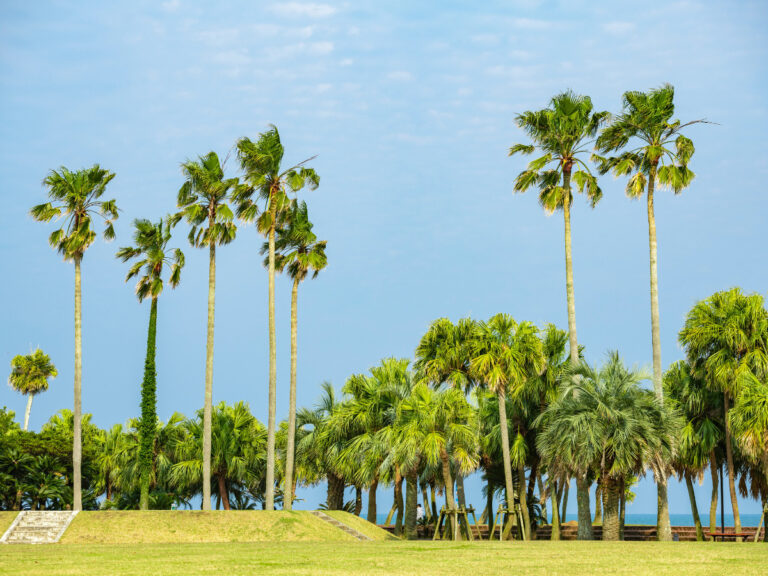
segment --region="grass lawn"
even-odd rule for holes
[[[398,539],[388,532],[372,524],[363,518],[343,511],[336,511],[324,510],[323,512],[329,516],[368,537],[375,541],[397,541]]]
[[[129,544],[264,542],[318,541],[355,542],[354,538],[306,512],[224,511],[149,511],[145,512],[129,511],[95,511],[78,513],[62,538],[61,544]]]
[[[15,511],[0,511],[0,535],[1,537],[11,524],[15,518],[19,513]]]
[[[257,544],[249,543],[78,545],[9,545],[0,547],[0,574],[35,576],[66,575],[129,575],[188,576],[194,574],[261,575],[284,574],[322,575],[367,574],[387,576],[413,574],[420,576],[458,574],[529,574],[538,575],[619,574],[635,576],[643,574],[684,576],[707,575],[764,575],[768,573],[768,546],[760,544],[711,543],[599,542],[466,543],[398,542],[345,543],[336,542],[266,542]]]

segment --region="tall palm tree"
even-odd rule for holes
[[[177,202],[180,212],[172,218],[175,225],[182,217],[192,226],[188,238],[191,245],[198,248],[209,247],[208,310],[207,327],[205,391],[203,422],[203,467],[202,471],[203,501],[203,510],[210,510],[211,506],[210,478],[211,474],[211,425],[214,337],[216,257],[216,246],[228,244],[235,239],[237,228],[233,221],[234,215],[227,202],[244,188],[237,178],[225,178],[222,165],[216,153],[211,152],[195,161],[188,161],[182,164],[182,171],[186,179],[179,191]]]
[[[693,373],[690,365],[684,361],[679,361],[672,364],[664,375],[664,396],[671,406],[679,411],[683,419],[683,428],[680,436],[679,449],[674,465],[678,475],[685,480],[697,533],[697,540],[703,540],[704,536],[693,487],[693,478],[702,476],[705,469],[709,466],[712,455],[721,443],[723,436],[722,407],[722,398],[720,394],[709,389],[698,373]],[[711,530],[715,530],[715,526],[710,526]]]
[[[533,324],[526,322],[517,323],[510,315],[501,313],[494,316],[487,321],[478,323],[477,334],[472,344],[471,370],[476,376],[476,380],[496,394],[498,401],[507,504],[508,510],[514,511],[514,498],[509,433],[506,410],[506,394],[514,395],[518,394],[528,379],[536,376],[543,371],[545,364],[542,343],[538,336],[538,330]],[[517,457],[516,462],[520,485],[519,496],[525,530],[524,537],[528,540],[531,536],[531,525],[524,487],[525,483],[525,460]]]
[[[47,188],[50,201],[33,207],[30,212],[35,220],[43,222],[64,218],[64,225],[49,235],[49,243],[68,261],[73,261],[75,268],[75,293],[74,312],[75,334],[74,383],[73,477],[73,510],[82,510],[82,479],[81,475],[82,457],[82,404],[81,400],[82,378],[81,263],[85,252],[95,240],[97,235],[93,228],[92,220],[98,217],[104,219],[103,237],[109,241],[115,238],[113,222],[119,215],[115,199],[101,200],[107,186],[115,174],[96,165],[73,172],[62,166],[58,171],[52,170],[44,180],[43,185]]]
[[[730,494],[736,532],[742,531],[735,484],[735,470],[729,412],[731,399],[738,397],[743,384],[752,375],[760,379],[768,378],[768,312],[765,308],[763,296],[758,294],[745,295],[738,287],[729,290],[715,293],[707,299],[697,303],[688,314],[683,328],[679,334],[679,341],[685,348],[689,363],[700,370],[710,388],[723,394],[723,400],[726,461]]]
[[[291,510],[293,497],[293,477],[295,442],[296,416],[297,331],[298,293],[299,284],[312,272],[312,278],[316,278],[320,271],[327,266],[327,258],[325,253],[326,241],[318,241],[312,230],[313,226],[309,219],[305,202],[295,202],[286,216],[286,225],[277,230],[277,236],[275,244],[275,269],[280,272],[287,270],[293,282],[291,304],[291,364],[289,402],[289,412],[286,453],[285,472],[284,509]],[[269,251],[269,244],[265,243],[262,249],[262,254]]]
[[[257,223],[259,231],[268,237],[268,301],[269,359],[269,384],[266,505],[267,510],[274,510],[276,379],[276,345],[274,284],[275,274],[275,249],[276,231],[283,211],[288,209],[290,202],[286,192],[297,192],[305,187],[315,189],[319,184],[319,177],[313,169],[303,166],[315,157],[303,161],[287,169],[281,167],[284,151],[277,128],[273,126],[261,135],[255,142],[247,138],[240,139],[237,143],[238,156],[247,181],[251,185],[242,189],[238,196],[238,216],[246,222],[257,220],[259,199],[265,204]]]
[[[32,402],[35,395],[47,390],[49,386],[49,379],[57,377],[58,371],[48,356],[39,348],[27,355],[16,355],[11,362],[12,370],[8,380],[10,386],[19,393],[28,395],[28,400],[25,412],[24,425],[23,429],[27,432]]]
[[[140,303],[149,296],[151,301],[146,357],[141,393],[140,449],[139,453],[140,473],[140,510],[149,510],[149,493],[153,448],[157,426],[156,401],[156,369],[155,365],[157,313],[158,298],[164,287],[163,272],[166,267],[170,268],[169,284],[174,289],[180,281],[180,274],[185,262],[183,252],[176,248],[171,255],[167,245],[171,238],[172,217],[153,223],[145,219],[134,220],[134,246],[121,248],[116,256],[124,262],[137,258],[141,258],[132,265],[126,277],[126,282],[135,277],[140,276],[136,286],[136,293]]]
[[[553,97],[548,108],[536,111],[528,111],[517,115],[516,124],[529,135],[532,144],[516,144],[509,149],[509,156],[519,153],[530,154],[537,150],[544,155],[529,163],[527,169],[517,176],[514,187],[515,192],[524,192],[535,184],[539,189],[539,202],[548,214],[562,208],[564,216],[567,306],[571,360],[574,364],[578,362],[578,349],[576,325],[571,242],[571,207],[572,203],[571,180],[575,183],[580,193],[585,191],[592,207],[598,203],[602,196],[597,180],[583,159],[588,155],[590,146],[600,127],[609,116],[608,112],[594,112],[590,97],[567,91]]]
[[[467,401],[461,390],[454,388],[447,388],[437,391],[422,383],[416,385],[408,396],[399,405],[394,430],[394,458],[405,472],[406,482],[406,509],[405,534],[408,539],[416,539],[417,478],[420,466],[440,467],[446,491],[446,502],[452,511],[455,505],[452,491],[451,464],[464,475],[474,470],[478,462],[478,447],[475,411]]]
[[[614,157],[604,158],[597,156],[601,174],[611,171],[616,175],[630,176],[625,191],[630,198],[639,198],[646,191],[649,238],[651,314],[653,367],[653,387],[659,398],[663,400],[663,392],[658,294],[656,226],[654,208],[654,193],[656,184],[669,188],[678,194],[690,184],[695,175],[687,166],[694,152],[693,142],[681,134],[682,128],[705,121],[697,120],[683,124],[678,120],[671,120],[674,113],[674,87],[666,84],[646,93],[634,91],[625,92],[623,96],[623,111],[601,133],[595,144],[601,153],[616,152],[631,147]],[[659,540],[672,540],[668,514],[662,511],[667,508],[667,474],[663,473],[657,479],[659,509],[657,513]]]

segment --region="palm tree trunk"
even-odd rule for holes
[[[563,172],[563,186],[564,190],[563,203],[565,240],[566,282],[570,356],[571,362],[575,365],[579,360],[576,324],[575,307],[574,284],[572,261],[571,225],[570,202],[570,189],[571,167],[565,166]]]
[[[230,504],[228,496],[228,491],[226,486],[226,482],[223,474],[218,474],[218,482],[219,494],[224,510],[230,510]]]
[[[81,471],[82,457],[82,420],[81,413],[82,359],[81,298],[81,255],[76,255],[75,260],[75,350],[74,375],[74,399],[73,422],[73,511],[82,511]]]
[[[362,510],[362,490],[359,485],[355,485],[355,502],[354,515],[359,517]]]
[[[486,511],[489,539],[493,538],[494,527],[495,517],[493,506],[494,501],[493,496],[494,496],[493,491],[494,491],[493,484],[488,480],[486,487]]]
[[[704,541],[702,526],[697,506],[692,480],[690,474],[684,474],[684,475],[692,512],[694,522],[696,530],[697,541]]]
[[[446,505],[446,510],[455,512],[455,502],[453,492],[453,482],[450,470],[450,461],[446,451],[442,449],[441,456],[442,472],[445,489]],[[457,514],[448,514],[448,528],[453,539],[460,539],[460,534],[457,528]]]
[[[561,519],[563,522],[567,521],[567,508],[569,495],[570,483],[570,478],[566,477],[564,481],[565,484],[563,489],[561,511]]]
[[[528,540],[532,539],[531,523],[526,492],[525,475],[525,467],[523,462],[518,463],[519,493],[520,503],[524,526],[524,539]]]
[[[327,495],[326,506],[328,510],[343,510],[344,486],[345,488],[344,480],[340,477],[333,473],[329,473],[327,477]]]
[[[713,451],[710,457],[710,469],[712,484],[711,501],[710,505],[709,524],[709,530],[711,534],[717,531],[717,510],[718,500],[719,478],[717,467],[715,452]]]
[[[269,342],[269,382],[268,415],[267,458],[266,473],[266,489],[265,498],[267,510],[274,510],[275,447],[276,379],[276,340],[275,317],[275,244],[276,200],[273,196],[270,209],[271,215],[271,222],[268,241],[269,248],[268,263],[268,320]]]
[[[560,523],[559,498],[556,486],[557,482],[552,479],[550,488],[551,492],[552,510],[552,521],[551,540],[560,540]]]
[[[601,479],[598,479],[596,483],[595,498],[595,514],[594,518],[593,525],[601,525],[603,521],[602,508],[602,484]]]
[[[406,474],[406,503],[405,526],[405,535],[407,540],[414,540],[418,538],[417,529],[417,511],[418,489],[418,475],[415,469]]]
[[[592,526],[592,519],[590,510],[589,491],[589,484],[586,478],[586,474],[576,476],[577,490],[578,518],[578,540],[593,540],[594,536]]]
[[[404,508],[402,490],[403,477],[402,476],[399,467],[396,466],[395,477],[395,505],[397,506],[394,532],[396,536],[401,536],[403,529],[403,518]]]
[[[433,522],[437,522],[438,517],[436,497],[436,493],[435,482],[430,482],[430,501],[432,512]]]
[[[511,519],[512,524],[516,524],[516,518],[514,506],[514,492],[512,478],[509,437],[506,411],[505,390],[503,387],[499,387],[497,394],[499,409],[501,438],[502,440],[502,449],[506,494],[506,503],[509,516]],[[504,530],[504,525],[501,530]]]
[[[668,480],[664,470],[661,470],[656,479],[657,485],[657,533],[659,541],[672,541],[672,535],[668,505]]]
[[[548,518],[547,501],[548,498],[547,491],[543,482],[541,473],[537,469],[536,479],[537,485],[539,492],[539,503],[541,511],[541,514],[544,519],[546,524],[546,519]]]
[[[33,400],[33,395],[31,392],[28,396],[27,406],[26,406],[23,430],[28,432],[28,426],[31,409],[32,404]]]
[[[378,479],[374,479],[371,484],[368,491],[368,499],[367,520],[375,525],[377,522],[377,508],[376,497],[377,493]]]
[[[601,492],[603,497],[604,507],[604,511],[602,539],[605,541],[618,541],[620,536],[619,523],[619,502],[616,481],[610,478],[601,477]]]
[[[289,399],[289,412],[285,470],[285,487],[292,487],[294,468],[295,433],[296,425],[296,384],[297,362],[297,301],[299,280],[295,279],[293,283],[291,303],[291,365]],[[284,497],[283,510],[292,510],[293,493],[291,489]]]
[[[626,487],[624,481],[622,480],[619,491],[619,536],[620,540],[624,540],[625,519],[626,503]]]
[[[206,357],[206,371],[203,426],[203,485],[202,510],[211,510],[211,446],[212,424],[212,391],[213,369],[214,338],[215,300],[215,275],[216,271],[215,254],[215,244],[211,243],[209,247],[209,276],[208,299],[207,334]]]
[[[730,426],[728,421],[729,401],[729,396],[726,391],[724,394],[724,410],[725,432],[725,441],[727,464],[728,478],[728,482],[734,522],[734,529],[736,533],[741,533],[741,524],[736,490],[735,485],[735,476],[732,447],[731,442]]]
[[[456,481],[455,479],[456,486],[457,498],[460,508],[466,509],[466,502],[464,485],[463,476],[458,470],[456,473]]]
[[[429,503],[427,488],[427,484],[422,481],[421,486],[422,497],[424,508],[425,517],[428,522],[432,521],[432,517],[431,510]]]
[[[154,443],[157,426],[156,407],[156,370],[155,361],[156,347],[157,297],[153,297],[151,303],[146,356],[144,374],[141,393],[141,420],[139,426],[139,455],[140,477],[140,501],[139,506],[140,510],[149,510],[149,492]]]

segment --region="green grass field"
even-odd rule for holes
[[[360,542],[266,542],[254,543],[79,545],[9,545],[0,547],[0,574],[22,574],[26,576],[81,575],[85,576],[128,575],[188,576],[193,574],[262,575],[296,574],[307,575],[331,575],[366,574],[388,576],[400,575],[499,574],[563,575],[598,574],[680,576],[715,575],[763,575],[768,573],[768,546],[760,544],[698,543],[508,542],[504,543]]]
[[[0,511],[0,537],[4,533],[11,524],[16,516],[17,516],[18,512]]]

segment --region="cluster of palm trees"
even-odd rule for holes
[[[319,177],[313,169],[306,166],[311,158],[285,169],[282,162],[284,151],[277,128],[272,126],[254,141],[244,137],[235,144],[243,177],[225,177],[224,163],[214,151],[181,165],[185,181],[178,193],[178,212],[154,222],[144,219],[135,220],[134,245],[120,249],[116,256],[125,262],[133,261],[125,281],[137,277],[136,293],[139,300],[151,299],[147,349],[141,399],[139,475],[141,479],[140,509],[147,509],[157,422],[155,352],[158,299],[163,290],[165,272],[172,288],[178,285],[185,258],[181,249],[169,249],[173,228],[183,219],[190,225],[189,240],[192,247],[209,249],[208,320],[202,438],[203,509],[210,509],[212,466],[212,398],[215,303],[216,248],[234,241],[237,232],[236,215],[243,224],[255,222],[258,229],[267,239],[262,249],[269,278],[268,326],[269,334],[269,416],[267,429],[266,474],[266,509],[274,509],[275,462],[276,344],[274,279],[276,271],[287,271],[293,281],[291,327],[290,421],[295,419],[297,300],[298,286],[311,272],[315,275],[326,266],[325,242],[316,240],[304,201],[300,203],[294,195],[304,188],[313,189],[319,185]],[[49,243],[75,265],[75,354],[74,377],[73,482],[74,510],[82,509],[81,353],[81,264],[87,249],[96,239],[93,220],[104,219],[104,238],[111,241],[115,236],[113,222],[119,215],[116,200],[102,200],[107,185],[116,175],[96,165],[90,168],[73,172],[64,167],[52,171],[44,181],[49,193],[49,201],[32,208],[31,213],[36,220],[47,222],[64,218],[64,224],[50,235]],[[21,390],[31,398],[40,388]],[[289,477],[292,472],[292,462],[287,465]]]

